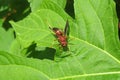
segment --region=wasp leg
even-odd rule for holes
[[[54,48],[55,48],[56,44],[57,45],[59,44],[55,42],[59,41],[56,39],[55,38],[53,42],[52,40],[52,45],[49,47]]]

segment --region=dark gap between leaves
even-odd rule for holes
[[[8,8],[0,12],[1,18],[3,18],[4,21],[2,25],[3,27],[3,29],[4,27],[6,31],[7,30],[12,27],[10,23],[8,22],[11,20],[16,21],[14,22],[21,20],[26,17],[26,16],[30,14],[31,11],[30,6],[30,2],[29,4],[27,0],[23,0],[22,1],[20,0],[16,0],[18,1],[14,0],[13,1],[7,2],[0,5],[0,6],[4,6],[8,7]]]
[[[114,0],[116,4],[116,10],[119,21],[118,26],[118,35],[120,40],[120,0]]]
[[[73,18],[75,18],[74,7],[74,0],[67,0],[66,7],[65,6],[65,11]]]

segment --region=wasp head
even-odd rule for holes
[[[63,33],[59,28],[52,28],[48,27],[57,35],[60,36],[61,35],[62,37]]]

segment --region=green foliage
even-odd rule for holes
[[[55,9],[53,10],[58,11],[56,9],[57,7],[62,8],[64,9],[66,4],[66,0],[38,0],[40,1],[36,0],[27,0],[32,4],[30,4],[32,11],[34,11],[38,10],[42,8],[46,8]]]
[[[67,0],[28,0],[30,4],[31,10],[32,11],[28,16],[23,19],[16,22],[14,21],[9,21],[13,29],[11,28],[7,31],[4,30],[1,25],[0,32],[0,69],[0,73],[2,73],[0,76],[0,80],[37,80],[120,80],[120,45],[118,35],[118,31],[117,24],[118,26],[118,21],[115,9],[115,4],[113,0],[74,0],[74,9],[75,19],[66,12],[64,11]],[[68,39],[68,50],[67,51],[62,48],[54,34],[48,27],[55,27],[59,28],[63,30],[67,20],[69,21],[70,29]],[[14,38],[13,34],[13,30],[15,31],[16,38]],[[0,21],[1,24],[4,22]]]
[[[0,51],[3,51],[10,52],[10,48],[12,44],[12,43],[14,40],[13,29],[8,29],[10,30],[6,31],[2,28],[2,25],[0,25]],[[0,23],[2,24],[3,21],[1,19]]]

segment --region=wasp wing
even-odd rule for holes
[[[69,23],[67,19],[66,24],[64,30],[64,35],[68,36],[69,34]]]

